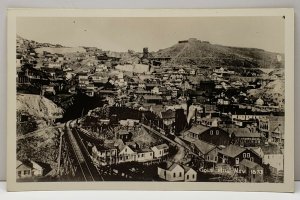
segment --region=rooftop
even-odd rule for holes
[[[232,157],[232,158],[235,157],[241,153],[246,150],[246,149],[239,146],[233,145],[232,144],[226,147],[226,148],[221,150],[220,153],[227,156]]]
[[[258,164],[251,161],[247,159],[243,159],[240,163],[240,165],[242,165],[246,166],[246,167],[251,169],[255,168]]]

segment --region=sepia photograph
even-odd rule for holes
[[[293,109],[287,110],[287,106],[293,106],[287,92],[294,90],[286,77],[288,70],[293,70],[293,64],[286,65],[292,56],[287,45],[287,15],[256,15],[192,16],[156,15],[147,16],[140,15],[134,16],[118,14],[112,16],[87,16],[71,14],[66,16],[52,15],[14,16],[14,35],[10,36],[12,40],[13,70],[9,77],[15,83],[11,85],[15,106],[10,112],[14,112],[12,122],[15,132],[8,133],[10,141],[15,144],[9,147],[10,170],[15,183],[20,184],[34,183],[43,184],[61,182],[65,184],[91,182],[110,183],[113,190],[114,183],[136,184],[153,183],[178,183],[182,185],[194,183],[211,184],[210,189],[220,190],[219,184],[228,184],[238,183],[239,187],[244,187],[248,184],[263,188],[263,184],[268,183],[270,188],[291,183],[291,167],[293,158],[286,160],[289,155],[293,155]],[[203,189],[194,185],[191,189]]]

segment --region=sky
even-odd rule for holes
[[[180,40],[191,38],[208,41],[211,43],[229,46],[258,48],[273,52],[284,53],[284,19],[281,17],[206,17],[164,18],[160,17],[144,18],[126,18],[122,17],[106,18],[94,18],[82,17],[78,18],[62,17],[19,17],[17,20],[17,34],[27,39],[55,44],[59,44],[70,47],[84,46],[91,47],[97,47],[104,50],[117,51],[126,51],[129,49],[136,51],[141,52],[143,47],[148,47],[150,51],[155,51],[172,46]]]

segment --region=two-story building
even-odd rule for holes
[[[251,149],[247,149],[239,146],[234,145],[230,145],[225,148],[219,151],[218,153],[219,163],[223,163],[228,164],[231,166],[238,167],[240,162],[244,159],[247,159],[260,165],[262,164],[262,159],[256,152]]]
[[[150,149],[154,152],[154,158],[161,158],[169,154],[169,146],[166,144],[159,144],[161,145],[154,146]]]

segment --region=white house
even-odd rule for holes
[[[197,180],[197,172],[193,169],[184,165],[182,166],[176,163],[170,162],[164,162],[166,163],[162,163],[158,168],[158,176],[162,179],[169,181],[179,181],[192,182]]]
[[[169,181],[184,181],[185,177],[184,176],[184,168],[180,166],[180,165],[176,163],[166,162],[167,163],[162,163],[162,165],[158,167],[158,176],[162,179]]]
[[[24,178],[32,177],[32,170],[31,172],[32,168],[30,166],[26,165],[22,162],[21,161],[17,161],[16,174],[17,179]]]
[[[279,147],[277,146],[272,145],[268,146],[264,146],[260,148],[262,148],[263,156],[263,163],[265,164],[269,164],[271,167],[276,168],[277,173],[278,172],[283,170],[284,168],[284,159],[283,154]]]
[[[127,162],[131,162],[136,161],[137,153],[128,146],[126,145],[124,146],[120,149],[119,156],[119,163]]]
[[[132,127],[139,123],[139,120],[131,119],[127,119],[125,120],[121,120],[118,122],[121,124],[119,125]]]
[[[37,163],[33,161],[31,161],[32,167],[32,175],[35,176],[42,176],[43,174],[43,167],[41,166]]]
[[[184,181],[187,182],[192,182],[196,181],[197,177],[197,172],[193,169],[189,167],[185,166],[183,166],[184,170]]]
[[[152,150],[148,148],[143,148],[145,149],[141,149],[138,151],[136,161],[139,162],[145,162],[153,160],[154,156],[154,154]]]
[[[16,173],[17,173],[16,175],[18,179],[23,178],[34,177],[38,176],[42,176],[43,174],[43,167],[41,166],[37,163],[33,161],[25,161],[23,162],[18,160],[17,162]]]
[[[263,158],[263,163],[268,164],[270,164],[270,166],[276,168],[277,170],[277,172],[282,171],[284,166],[284,162],[283,164],[284,159],[283,154],[265,154]]]
[[[158,87],[154,87],[151,91],[152,94],[161,94],[161,92],[160,92]]]
[[[260,98],[258,98],[255,103],[255,104],[260,106],[264,105],[264,101]]]
[[[164,156],[168,155],[169,148],[167,144],[160,144],[162,145],[158,145],[151,148],[151,149],[154,153],[154,157],[156,158],[160,158]]]
[[[115,164],[117,160],[117,148],[112,145],[111,144],[111,148],[106,147],[94,146],[93,145],[92,152],[92,156],[95,162],[96,162],[100,165]]]

